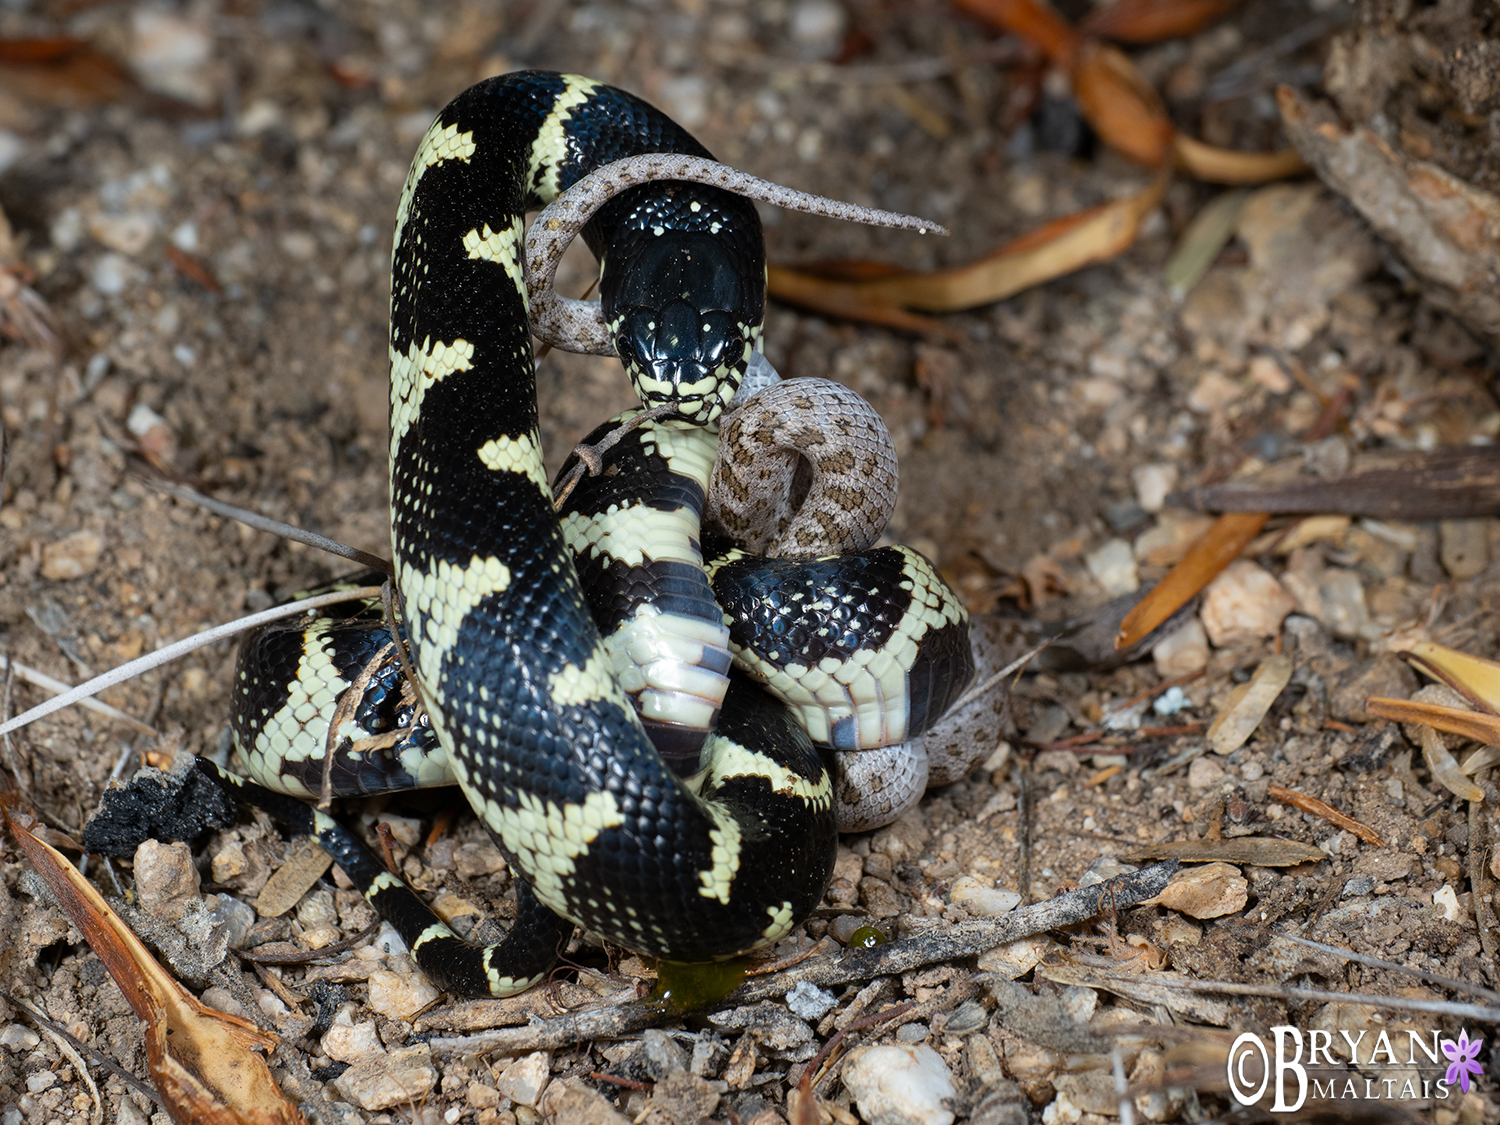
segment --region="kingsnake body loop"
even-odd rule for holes
[[[726,958],[777,941],[816,906],[831,873],[835,842],[831,779],[812,741],[853,750],[877,726],[900,732],[929,724],[972,672],[965,614],[926,561],[901,547],[861,554],[854,585],[831,559],[781,586],[731,542],[718,543],[712,583],[731,635],[746,620],[773,639],[754,675],[797,708],[802,697],[840,696],[847,712],[812,730],[711,651],[715,609],[700,562],[697,521],[712,459],[696,451],[734,394],[759,334],[765,265],[754,208],[739,198],[696,184],[659,183],[633,189],[603,208],[585,235],[601,259],[604,315],[644,403],[676,402],[680,418],[645,426],[614,467],[664,460],[676,496],[614,497],[611,472],[578,486],[567,530],[554,513],[541,455],[520,248],[523,216],[598,164],[631,151],[704,151],[662,114],[627,94],[577,77],[527,72],[481,82],[444,108],[421,143],[398,208],[392,268],[390,477],[396,580],[419,695],[432,733],[407,725],[419,701],[402,693],[391,652],[374,661],[344,652],[347,624],[319,623],[281,657],[246,653],[241,662],[239,741],[258,780],[305,796],[317,787],[273,758],[275,748],[301,741],[302,759],[320,770],[325,746],[342,738],[364,755],[334,778],[334,793],[369,790],[380,767],[394,770],[396,787],[455,780],[523,883],[521,922],[505,943],[482,951],[465,946],[418,908],[331,817],[282,800],[275,813],[317,835],[380,908],[395,912],[422,968],[459,991],[502,994],[531,984],[573,922],[625,948],[677,962]],[[643,611],[592,608],[573,561],[580,544],[615,568],[666,560],[667,591]],[[639,637],[609,647],[596,624],[673,615],[693,623],[664,642],[647,630],[643,651],[703,643],[702,661],[659,682],[622,655]],[[657,752],[633,706],[647,692],[691,697],[719,718],[700,750]],[[396,711],[381,718],[341,687],[379,687]],[[888,699],[897,678],[918,683],[914,721]],[[647,535],[621,554],[600,545],[633,525]],[[859,678],[876,684],[876,696],[857,699],[850,685]],[[797,678],[798,660],[812,653],[812,687]],[[876,589],[897,601],[872,612]]]

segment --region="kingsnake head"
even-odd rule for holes
[[[697,231],[665,231],[659,236],[648,230],[636,233],[637,250],[628,257],[613,251],[605,265],[600,294],[618,354],[645,406],[677,403],[679,415],[700,425],[714,421],[737,390],[763,310],[763,293],[747,282],[742,263],[717,240]],[[615,271],[610,267],[617,259],[629,263]],[[758,275],[749,275],[754,284],[762,281]]]

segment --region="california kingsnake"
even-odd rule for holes
[[[428,784],[448,770],[522,881],[520,920],[505,942],[482,952],[464,945],[398,891],[398,885],[330,817],[285,800],[274,811],[317,836],[399,927],[424,970],[458,991],[503,994],[532,984],[574,922],[614,943],[670,962],[724,959],[779,940],[819,902],[834,862],[832,782],[806,732],[741,673],[729,677],[716,733],[674,771],[647,737],[591,612],[543,471],[520,245],[525,209],[548,201],[596,165],[636,152],[707,153],[667,117],[626,93],[577,77],[527,71],[481,82],[446,106],[421,142],[398,207],[392,266],[390,480],[396,581],[417,686],[442,753],[405,758],[404,736],[380,729],[347,686],[378,665],[339,661],[341,626],[320,622],[297,641],[294,666],[264,661],[265,635],[249,643],[241,663],[237,735],[258,780],[306,794],[272,756],[276,741],[294,744],[321,770],[329,719],[367,751],[333,785],[334,796],[381,787],[377,758],[404,762],[405,784]],[[637,431],[637,453],[610,466],[671,462],[677,489],[700,508],[710,462],[696,449],[732,399],[759,337],[765,261],[755,209],[736,195],[685,183],[656,183],[632,189],[603,206],[584,234],[600,259],[603,312],[644,404],[675,403],[676,416]],[[924,559],[897,547],[861,556],[867,578],[882,570],[918,607],[889,626],[893,650],[865,647],[860,623],[877,618],[866,589],[819,561],[783,586],[764,576],[792,563],[752,564],[727,543],[713,579],[717,596],[755,604],[730,617],[731,628],[762,629],[821,654],[813,680],[840,681],[845,659],[860,662],[877,686],[902,681],[919,645],[941,636],[929,692],[933,719],[972,671],[964,612]],[[633,521],[649,533],[635,552],[647,561],[662,501],[612,498],[609,471],[583,480],[571,501],[604,539]],[[825,723],[825,741],[855,747],[865,718],[888,723],[884,698],[851,699],[848,725]],[[785,679],[797,653],[771,642],[760,679]],[[402,690],[390,659],[373,676],[388,695]],[[674,517],[691,548],[697,550],[696,527]]]

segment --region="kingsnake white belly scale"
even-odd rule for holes
[[[401,688],[393,653],[370,662],[382,639],[353,640],[355,626],[319,623],[290,648],[264,633],[242,652],[237,739],[258,781],[303,796],[316,793],[326,741],[357,748],[353,764],[339,759],[334,795],[455,780],[521,880],[520,918],[506,942],[481,952],[461,945],[331,818],[283,800],[272,811],[317,836],[404,933],[423,968],[458,991],[504,994],[534,982],[574,923],[616,944],[670,961],[720,960],[778,940],[820,901],[834,861],[833,783],[813,741],[787,710],[721,659],[724,633],[763,630],[784,643],[730,645],[766,654],[753,674],[798,707],[798,695],[841,695],[845,718],[812,720],[814,739],[846,750],[869,744],[875,725],[907,737],[930,725],[972,674],[966,615],[924,558],[901,547],[866,551],[850,572],[817,560],[785,586],[764,576],[784,562],[752,559],[722,542],[710,593],[696,530],[712,458],[696,451],[732,397],[760,334],[765,261],[754,207],[737,197],[699,185],[667,183],[634,188],[604,206],[584,235],[601,260],[604,316],[644,404],[676,403],[677,417],[643,426],[600,477],[584,478],[559,523],[542,465],[520,243],[525,209],[544,203],[596,165],[632,152],[706,152],[664,115],[623,92],[572,76],[527,72],[481,82],[444,108],[421,143],[398,208],[392,272],[390,477],[395,577],[413,667],[430,728],[397,729],[421,712]],[[573,552],[617,573],[666,562],[667,601],[602,613],[580,582]],[[678,724],[677,695],[719,725],[705,743],[664,741],[665,757],[644,730],[635,706]],[[614,497],[615,474],[652,476],[651,456],[673,464],[667,500]],[[599,629],[675,614],[689,624],[676,632],[628,634],[611,649]],[[917,703],[909,715],[879,693],[911,679]],[[655,652],[702,648],[652,681]],[[787,687],[799,652],[810,653],[815,687]],[[342,683],[394,702],[379,716]],[[849,685],[861,677],[878,685],[875,697],[856,698]],[[340,729],[320,742],[313,713]],[[278,743],[300,762],[276,761]]]

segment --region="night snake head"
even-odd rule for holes
[[[764,306],[763,269],[746,273],[744,260],[734,247],[696,231],[666,231],[658,235],[650,228],[632,232],[633,252],[622,255],[616,247],[605,261],[601,283],[603,310],[619,356],[646,408],[676,402],[680,416],[699,425],[715,421],[736,392],[758,334]]]

